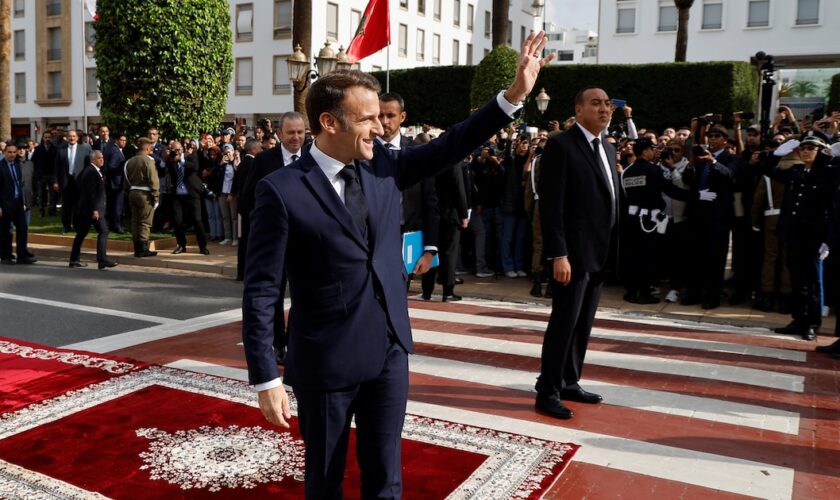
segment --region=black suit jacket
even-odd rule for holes
[[[239,204],[239,211],[244,214],[249,214],[254,207],[256,186],[259,181],[269,174],[280,169],[284,166],[281,144],[279,142],[274,148],[260,152],[255,157],[247,175],[240,184],[238,204]],[[305,145],[301,149],[298,154],[302,155],[304,150],[308,150],[309,145]]]
[[[400,191],[433,175],[465,156],[512,119],[499,108],[495,99],[430,143],[390,154],[379,142],[374,142],[372,160],[358,162],[359,179],[369,208],[367,239],[362,234],[340,197],[308,151],[304,151],[300,160],[265,177],[258,183],[248,245],[243,300],[243,338],[250,383],[257,384],[276,379],[278,372],[273,348],[275,308],[279,301],[283,273],[287,273],[292,302],[288,324],[289,336],[284,378],[287,384],[306,390],[328,390],[346,387],[371,379],[381,373],[389,346],[386,333],[390,330],[407,352],[413,351],[406,296],[406,274],[403,261],[400,228]]]
[[[124,168],[126,161],[123,151],[117,145],[112,142],[108,142],[105,146],[103,153],[105,161],[104,170],[108,185],[112,190],[122,190],[124,185]]]
[[[14,208],[15,198],[15,190],[13,178],[7,166],[5,158],[0,158],[0,206],[4,213],[9,212]],[[20,200],[18,203],[26,204],[22,173],[19,165],[15,162],[12,163],[15,170],[15,174],[19,182]]]
[[[187,190],[187,196],[193,199],[199,199],[205,191],[205,187],[198,173],[199,163],[196,152],[192,155],[188,155],[185,159],[184,170],[184,183]],[[169,175],[171,189],[171,193],[175,196],[177,187],[177,168],[178,162],[166,162],[167,175]]]
[[[441,222],[451,227],[460,225],[462,219],[467,218],[468,202],[464,181],[463,170],[463,162],[459,162],[445,170],[435,178],[435,182],[438,195],[438,205]]]
[[[70,170],[69,159],[69,144],[64,141],[56,152],[55,159],[55,174],[60,187],[64,190],[70,181],[69,168]],[[87,144],[81,143],[77,143],[74,161],[74,175],[78,175],[88,164],[90,155],[92,151],[91,147]]]
[[[402,202],[403,232],[423,231],[423,246],[439,247],[439,228],[440,216],[438,206],[438,200],[434,178],[428,178],[402,191]],[[405,136],[401,136],[400,145],[401,150],[413,146],[413,140]]]
[[[601,167],[597,164],[592,147],[578,126],[574,125],[571,129],[548,139],[542,155],[539,188],[539,199],[543,233],[544,255],[548,258],[568,256],[574,274],[575,269],[587,272],[603,271],[607,263],[614,228],[610,226],[612,205],[610,190]],[[619,190],[615,164],[615,149],[610,143],[602,141],[608,162],[615,195],[618,196]],[[618,218],[615,213],[616,227]]]
[[[89,164],[76,177],[76,181],[79,192],[79,200],[76,208],[76,212],[79,216],[87,219],[91,218],[94,210],[99,211],[101,216],[105,216],[106,202],[106,196],[105,179],[98,173],[93,165]]]

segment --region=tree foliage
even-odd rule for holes
[[[97,5],[99,19],[94,23],[96,42],[97,77],[100,85],[102,119],[115,130],[124,131],[131,137],[144,135],[150,126],[158,127],[163,137],[173,137],[216,129],[224,116],[232,67],[232,39],[228,1],[224,0],[160,0],[139,2],[120,0],[98,0]]]
[[[516,50],[504,45],[498,45],[479,63],[476,69],[471,88],[469,101],[473,109],[479,107],[499,92],[508,87],[515,77],[520,55]]]

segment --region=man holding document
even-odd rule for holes
[[[383,134],[377,79],[358,71],[336,71],[317,80],[309,89],[306,106],[314,143],[298,162],[265,177],[257,186],[247,258],[243,304],[243,337],[250,382],[257,389],[260,408],[268,421],[288,428],[291,414],[284,383],[292,387],[296,397],[299,424],[306,447],[306,498],[340,498],[352,418],[356,424],[356,451],[361,474],[362,498],[400,498],[402,491],[400,445],[408,391],[408,353],[414,352],[407,307],[400,229],[400,192],[463,158],[511,120],[532,88],[540,70],[552,57],[541,58],[546,41],[545,33],[532,34],[524,41],[516,76],[510,87],[445,134],[427,144],[390,152],[375,139]],[[283,271],[287,274],[292,301],[288,327],[289,337],[284,379],[281,383],[274,360],[272,324]]]

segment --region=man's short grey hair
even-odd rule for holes
[[[282,130],[284,124],[286,120],[302,120],[305,124],[305,119],[303,114],[298,112],[291,111],[285,113],[281,115],[278,121],[277,129]]]
[[[99,157],[104,157],[102,151],[98,150],[93,150],[90,155],[90,159],[91,161]]]

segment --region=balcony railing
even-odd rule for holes
[[[47,57],[48,61],[56,61],[61,60],[62,56],[62,49],[60,48],[53,48],[47,50]]]

